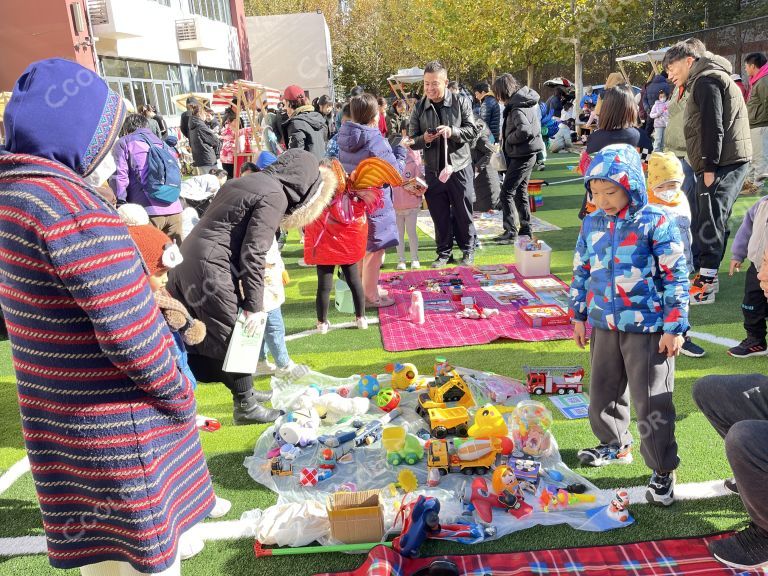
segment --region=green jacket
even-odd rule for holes
[[[732,69],[730,62],[707,51],[703,56],[696,60],[691,69],[685,88],[690,94],[686,107],[684,129],[689,162],[695,173],[713,172],[719,167],[745,163],[751,161],[752,153],[750,129],[746,106],[742,93],[730,76]]]
[[[686,90],[682,90],[682,94],[679,88],[675,88],[674,92],[670,96],[668,108],[668,124],[664,134],[664,141],[665,151],[674,153],[679,159],[687,156],[685,135],[684,134],[685,111],[690,92]]]
[[[747,104],[748,115],[751,128],[765,127],[768,126],[768,77],[762,77],[757,83],[752,86],[750,98]]]

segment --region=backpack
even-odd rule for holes
[[[179,199],[181,188],[181,171],[178,163],[163,141],[162,147],[155,146],[143,134],[139,134],[140,139],[148,145],[146,178],[143,184],[144,193],[152,200],[160,203],[171,204]]]

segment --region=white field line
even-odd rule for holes
[[[311,329],[286,336],[284,340],[290,341],[318,334],[317,329]],[[331,323],[329,331],[340,330],[338,329],[356,328],[356,322],[344,322],[346,323],[332,324]],[[379,324],[379,318],[368,318],[368,324],[370,325]]]
[[[30,470],[30,464],[28,459],[26,456],[10,467],[0,478],[0,496],[7,490],[23,475]]]
[[[210,522],[198,525],[192,530],[206,542],[246,539],[255,537],[256,527],[254,521],[238,520]],[[675,496],[677,500],[696,500],[713,498],[732,494],[724,487],[722,479],[711,481],[676,485],[675,490]],[[47,552],[45,536],[30,536],[32,537],[0,538],[0,557],[22,555],[43,554]],[[628,490],[630,497],[630,507],[646,504],[645,495],[646,486],[636,486]],[[601,494],[611,497],[615,494],[615,490],[600,490]]]
[[[727,338],[720,337],[705,333],[692,331],[688,331],[688,336],[709,342],[715,344],[723,346],[730,348],[738,345],[739,341]]]

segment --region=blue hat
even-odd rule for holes
[[[125,108],[122,97],[112,91],[98,75],[78,64],[65,59],[51,58],[31,64],[18,79],[5,112],[6,149],[12,153],[33,155],[59,162],[83,176],[90,174],[110,152],[121,130]]]
[[[272,164],[277,160],[276,156],[270,152],[266,151],[262,151],[259,156],[255,164],[260,169],[258,170],[263,170]]]

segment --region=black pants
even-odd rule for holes
[[[528,186],[533,169],[536,163],[536,154],[525,157],[507,158],[507,171],[502,186],[500,199],[503,215],[503,227],[505,233],[527,235],[531,235],[530,221],[531,217],[529,201]],[[519,229],[515,216],[515,211],[519,219]]]
[[[201,355],[188,353],[188,364],[197,381],[205,383],[216,383],[221,382],[232,392],[233,397],[239,394],[244,394],[250,391],[253,386],[253,374],[242,374],[230,373],[222,371],[223,365],[223,359],[216,359]]]
[[[331,265],[318,265],[317,269],[318,287],[316,297],[316,313],[319,322],[326,322],[328,314],[330,294],[334,283],[334,274],[335,266]],[[365,305],[364,294],[361,277],[356,263],[349,265],[341,265],[340,267],[351,292],[353,299],[356,317],[362,317],[365,313]]]
[[[470,253],[474,251],[476,231],[474,226],[472,205],[474,196],[474,172],[472,166],[469,165],[462,170],[453,173],[446,183],[440,182],[437,174],[429,170],[425,173],[428,186],[425,196],[431,217],[434,223],[438,257],[446,258],[450,257],[454,236],[460,250],[464,253]]]
[[[691,211],[691,223],[697,222],[697,217],[698,211],[696,189],[696,175],[689,163],[684,158],[679,158],[683,168],[684,178],[682,185],[682,189],[689,203]],[[700,268],[699,259],[700,249],[698,243],[698,234],[693,233],[692,238],[691,251],[693,259],[693,266],[696,271]]]
[[[740,192],[749,169],[749,163],[742,163],[717,168],[712,186],[705,186],[703,174],[696,174],[697,182],[697,211],[695,224],[692,228],[694,234],[698,236],[699,260],[700,268],[718,269],[723,258],[730,231],[728,227],[728,222],[734,204]]]
[[[768,378],[761,374],[745,375],[722,375],[708,376],[696,382],[693,389],[693,398],[698,407],[725,441],[725,451],[736,481],[742,501],[752,521],[764,530],[768,530],[768,445],[765,440],[768,436]]]
[[[762,340],[766,340],[766,319],[768,316],[768,301],[763,291],[760,286],[760,282],[757,277],[758,271],[754,264],[750,264],[746,274],[744,297],[742,305],[742,309],[744,320],[744,327],[747,335]]]
[[[234,178],[234,169],[235,165],[234,164],[226,163],[222,163],[222,168],[226,171],[228,176],[228,180],[230,180]]]

